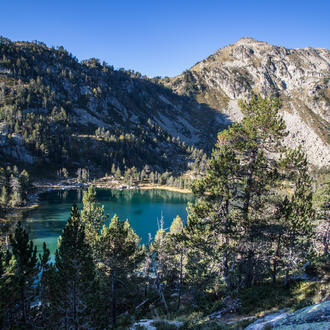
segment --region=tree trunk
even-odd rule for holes
[[[248,220],[249,211],[251,195],[251,191],[253,182],[253,174],[254,166],[257,154],[257,149],[252,151],[251,150],[249,164],[247,172],[247,180],[245,190],[245,194],[243,208],[243,216],[245,221],[247,222]]]
[[[288,262],[287,263],[285,278],[285,280],[284,285],[286,286],[288,285],[290,280],[290,276],[289,271],[290,273],[290,268],[289,263],[290,262],[292,261],[292,257],[294,245],[296,233],[295,234],[295,229],[292,235],[290,243],[289,252],[289,262]]]
[[[281,236],[281,232],[278,237],[276,252],[274,258],[273,266],[272,281],[274,283],[276,283],[277,271],[278,262],[279,256],[280,246]]]
[[[159,277],[157,272],[156,282],[156,286],[157,290],[162,302],[163,302],[165,308],[166,314],[167,316],[168,314],[168,307],[164,296],[160,285],[160,282]]]
[[[246,233],[249,237],[249,241],[250,245],[248,253],[247,268],[246,280],[246,284],[248,287],[251,286],[253,274],[252,275],[253,269],[253,265],[254,251],[251,249],[253,244],[254,238],[254,234],[251,229],[249,221],[249,212],[251,200],[251,192],[253,184],[253,176],[254,166],[256,159],[258,149],[253,149],[250,153],[250,159],[247,172],[247,178],[245,190],[243,207],[242,212],[243,210],[243,218],[248,232]]]
[[[77,317],[78,316],[77,309],[77,292],[75,283],[73,283],[73,322],[75,330],[77,330],[79,329]]]
[[[183,275],[183,251],[181,251],[180,256],[180,276],[179,280],[178,297],[177,309],[178,311],[181,303],[181,291]]]
[[[324,248],[323,253],[325,256],[328,252],[329,239],[330,233],[329,234],[330,229],[330,226],[328,225],[327,229],[325,231],[323,238],[323,244]]]
[[[111,318],[112,328],[115,328],[116,322],[116,283],[115,272],[113,272],[112,277],[112,285],[111,289],[112,293],[111,310]]]
[[[228,216],[229,210],[228,212],[229,206],[229,200],[228,197],[225,203],[225,207],[224,213],[226,218],[225,231],[225,245],[226,247],[224,255],[224,276],[226,284],[229,290],[231,287],[231,282],[229,278],[229,268],[228,261],[229,257],[228,255],[229,239],[228,234],[229,236],[229,223]]]
[[[273,269],[272,278],[272,282],[275,283],[276,283],[277,267],[277,261],[274,257]]]
[[[246,281],[246,285],[247,287],[251,287],[253,283],[254,277],[253,271],[253,266],[254,254],[253,250],[249,250],[248,254],[247,267]]]
[[[26,312],[25,295],[25,292],[24,277],[20,282],[20,294],[21,304],[22,320],[25,325],[27,317]]]
[[[290,278],[289,280],[289,267],[287,266],[285,275],[284,286],[288,286],[289,282]]]

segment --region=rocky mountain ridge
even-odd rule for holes
[[[217,132],[220,128],[224,116],[205,105],[202,109],[209,115],[201,117],[200,106],[194,99],[178,95],[153,80],[132,71],[122,69],[116,70],[111,66],[94,58],[80,62],[61,47],[51,49],[41,42],[13,42],[1,37],[0,42],[0,153],[10,162],[39,163],[52,163],[62,167],[76,167],[101,168],[103,172],[110,170],[113,165],[120,168],[136,166],[140,170],[147,165],[160,172],[167,170],[185,170],[191,159],[191,145],[205,149],[213,147]]]
[[[283,115],[290,133],[285,142],[292,148],[301,143],[311,163],[318,166],[326,166],[330,164],[329,129],[330,94],[329,89],[330,67],[330,51],[326,49],[289,49],[246,38],[219,50],[180,75],[172,78],[149,78],[133,71],[121,69],[117,71],[111,66],[94,58],[80,62],[62,47],[50,48],[40,42],[12,42],[5,38],[0,38],[0,151],[5,157],[27,163],[55,162],[61,166],[73,165],[91,167],[92,162],[106,170],[114,164],[142,167],[150,164],[162,172],[169,167],[185,169],[191,158],[187,148],[191,146],[210,151],[215,142],[217,132],[241,118],[238,99],[246,99],[256,93],[269,96],[279,96],[283,102]]]
[[[180,75],[173,78],[166,78],[161,81],[165,86],[172,89],[180,95],[188,95],[198,101],[226,114],[231,121],[240,121],[241,115],[237,100],[249,98],[253,93],[259,93],[264,96],[276,96],[282,98],[283,108],[282,114],[286,122],[289,134],[285,141],[288,146],[294,147],[301,143],[310,162],[319,166],[325,166],[330,164],[330,139],[329,130],[330,108],[330,93],[329,89],[330,73],[330,49],[316,49],[309,47],[302,49],[290,49],[280,46],[276,46],[250,38],[243,38],[235,43],[220,49],[206,59],[198,63]]]

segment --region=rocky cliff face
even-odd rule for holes
[[[64,167],[72,166],[94,168],[109,172],[113,165],[123,168],[135,166],[141,169],[147,164],[159,172],[176,169],[182,171],[191,163],[193,150],[190,146],[198,146],[210,151],[216,141],[216,134],[221,128],[223,115],[206,105],[202,106],[191,97],[179,95],[159,83],[159,79],[151,79],[138,73],[125,69],[116,70],[111,66],[94,58],[81,62],[62,48],[50,48],[39,42],[13,42],[0,36],[0,161],[12,163],[22,162],[27,163],[36,162],[42,166],[45,162]],[[13,139],[16,133],[22,139]]]
[[[329,89],[330,71],[330,51],[326,49],[289,49],[246,38],[219,50],[180,75],[174,78],[152,79],[132,71],[118,70],[96,59],[80,62],[62,48],[49,48],[42,43],[14,42],[0,37],[0,126],[8,127],[7,132],[0,131],[0,153],[27,163],[53,158],[57,162],[69,162],[82,158],[83,152],[94,151],[92,158],[100,159],[106,154],[101,164],[121,163],[125,158],[142,167],[152,159],[157,163],[172,164],[176,159],[178,164],[182,164],[182,156],[190,161],[186,151],[178,151],[177,137],[188,145],[193,145],[210,151],[216,140],[216,133],[233,122],[240,120],[242,115],[238,103],[238,99],[247,99],[254,93],[260,93],[264,96],[279,96],[283,102],[282,113],[290,133],[285,143],[292,148],[301,143],[311,164],[326,166],[330,164],[329,131],[330,93]],[[106,139],[114,140],[111,146],[100,146],[100,136],[96,137],[95,132],[99,127],[105,130]],[[12,139],[8,142],[7,136],[17,133],[24,139],[19,145]],[[82,138],[94,143],[82,152],[81,147]],[[129,140],[123,149],[122,136]],[[137,151],[134,158],[128,149]],[[132,148],[132,139],[139,145]],[[118,160],[118,150],[123,151]]]
[[[242,38],[238,42],[218,50],[206,59],[198,63],[189,70],[176,77],[163,79],[162,83],[181,95],[188,95],[196,99],[199,103],[207,105],[225,114],[232,121],[240,121],[241,113],[238,104],[238,99],[247,99],[254,93],[259,93],[264,96],[276,96],[281,98],[283,102],[282,114],[285,120],[290,133],[286,140],[286,144],[292,148],[301,143],[311,163],[320,166],[330,165],[329,131],[330,99],[329,83],[330,77],[330,50],[309,48],[301,49],[289,49],[248,38]]]

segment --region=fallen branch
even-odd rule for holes
[[[138,305],[135,309],[137,310],[138,309],[143,305],[150,299],[148,298],[146,299]]]

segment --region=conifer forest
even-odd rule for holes
[[[328,281],[312,282],[306,289],[303,275],[322,278],[329,275],[329,225],[326,213],[326,201],[315,188],[305,155],[300,148],[294,149],[285,148],[281,142],[287,133],[285,123],[279,113],[281,105],[279,99],[256,96],[241,102],[243,120],[219,132],[216,144],[200,176],[192,182],[191,188],[198,201],[189,204],[187,222],[177,216],[167,231],[160,225],[156,235],[144,246],[128,221],[115,216],[109,220],[102,205],[97,203],[95,189],[92,184],[83,194],[83,207],[80,212],[75,204],[59,238],[56,253],[53,259],[45,243],[41,252],[37,250],[21,222],[17,223],[11,235],[2,235],[0,261],[0,322],[3,329],[89,329],[128,328],[136,320],[153,317],[178,317],[189,314],[210,313],[220,307],[248,313],[261,308],[257,303],[278,305],[284,299],[301,306],[309,304],[314,294],[328,291]],[[4,206],[24,197],[29,181],[26,171],[10,170],[3,171],[3,180],[9,181],[10,193],[2,192],[1,201]],[[293,293],[297,290],[307,290],[306,297],[301,300]],[[186,319],[184,328],[194,328],[193,321]],[[19,182],[24,188],[21,196],[17,197]],[[265,297],[279,290],[278,297]]]
[[[31,1],[10,0],[0,4],[1,19],[0,44],[0,330],[171,329],[231,330],[302,329],[330,329],[330,88],[329,20],[330,2],[290,1],[182,1]],[[237,38],[237,33],[268,39],[270,43],[249,37]],[[44,41],[16,41],[32,36]],[[122,64],[145,72],[123,69]],[[64,46],[51,46],[62,40]]]

